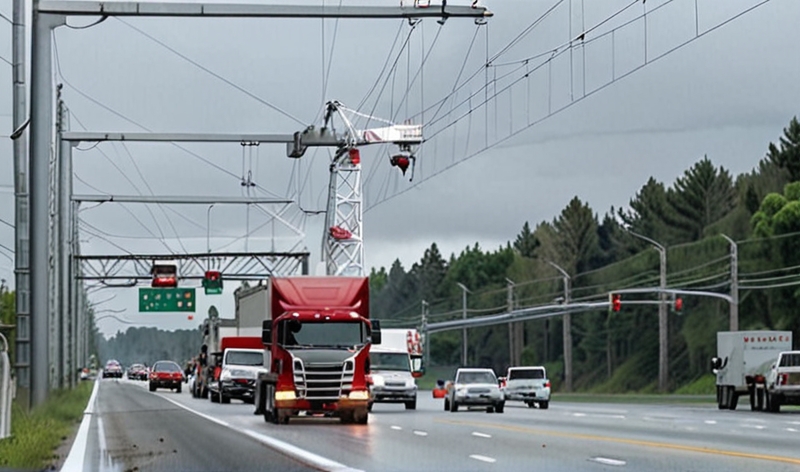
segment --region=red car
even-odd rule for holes
[[[177,393],[181,393],[181,387],[183,380],[183,373],[181,367],[176,363],[172,361],[158,361],[152,366],[149,376],[149,389],[152,393],[158,388],[164,388],[175,389]]]

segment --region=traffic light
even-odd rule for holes
[[[673,302],[673,307],[675,312],[681,312],[683,307],[683,303],[682,298],[678,297],[676,297]]]
[[[610,294],[609,295],[609,306],[611,311],[615,312],[619,312],[621,308],[621,294],[616,294],[612,293]]]
[[[222,294],[223,284],[221,273],[218,271],[206,271],[202,283],[206,295],[213,294]]]

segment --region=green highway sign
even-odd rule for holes
[[[195,312],[195,288],[139,288],[139,312]]]

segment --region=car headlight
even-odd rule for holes
[[[381,387],[385,386],[385,380],[383,376],[378,374],[373,374],[372,377],[373,386],[377,387]]]
[[[457,387],[455,391],[456,395],[461,396],[465,396],[467,393],[467,388],[465,387]]]
[[[223,381],[229,381],[231,378],[231,371],[227,369],[223,369],[221,374],[220,376],[220,380]]]
[[[410,388],[416,386],[413,378],[409,379],[406,379],[406,387]]]

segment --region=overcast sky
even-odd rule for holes
[[[490,250],[515,237],[525,221],[552,220],[574,195],[588,202],[600,216],[612,206],[625,206],[651,175],[668,184],[704,155],[736,174],[751,170],[797,111],[800,100],[800,68],[796,48],[800,1],[774,0],[660,58],[664,53],[760,2],[756,0],[700,0],[695,18],[695,0],[648,1],[646,26],[641,3],[625,10],[630,1],[498,0],[484,3],[496,14],[485,27],[468,20],[450,19],[442,27],[429,18],[413,29],[401,20],[291,20],[110,19],[88,29],[58,28],[55,34],[58,64],[55,81],[63,84],[73,130],[142,131],[136,124],[161,132],[236,132],[291,133],[317,121],[325,100],[338,100],[355,109],[375,83],[376,88],[359,110],[385,120],[423,122],[428,142],[420,149],[413,183],[388,163],[391,147],[364,149],[366,259],[369,266],[388,266],[398,257],[408,269],[434,241],[446,256],[476,242]],[[83,144],[75,153],[75,193],[210,195],[242,195],[241,178],[249,172],[260,187],[251,194],[291,196],[307,211],[325,208],[328,151],[309,151],[301,160],[289,160],[280,144],[243,148],[239,144],[185,145],[195,156],[168,144]],[[146,206],[105,204],[83,206],[82,251],[89,254],[132,252],[205,251],[209,213],[211,250],[283,250],[300,241],[318,261],[323,216],[306,216],[293,204],[283,215],[300,233],[272,224],[265,210],[230,207]],[[114,298],[97,309],[126,310],[118,318],[172,329],[196,326],[183,315],[137,315],[135,290],[102,290],[92,295],[96,301]],[[0,219],[13,224],[11,141],[0,143]],[[0,63],[0,122],[11,129],[11,68]],[[214,302],[226,316],[233,313],[232,295],[199,298],[200,312]],[[0,247],[0,278],[13,280],[13,264]],[[13,230],[0,222],[0,244],[13,249]],[[0,47],[0,57],[11,60],[10,24],[1,24],[8,40]],[[126,326],[110,317],[98,322],[108,335]],[[510,48],[504,48],[555,4],[554,10]],[[344,5],[369,4],[395,5],[399,2],[342,0]],[[561,47],[588,29],[585,45]],[[95,18],[70,18],[72,27],[90,24]],[[282,3],[339,4],[336,0],[294,1]],[[387,59],[394,72],[378,77]],[[7,0],[1,12],[10,17],[12,8]],[[488,70],[483,64],[502,50]],[[457,80],[462,87],[449,96]],[[488,96],[488,112],[480,106]],[[398,53],[407,37],[408,48]]]

